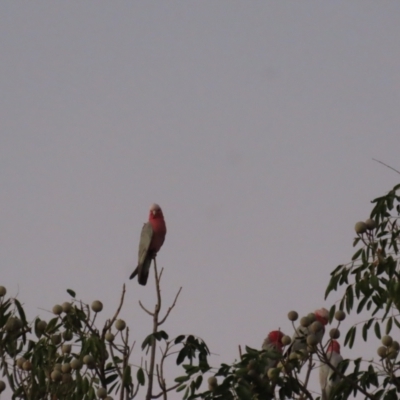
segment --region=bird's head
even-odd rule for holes
[[[336,340],[332,340],[329,344],[328,349],[327,347],[327,352],[335,352],[339,354],[340,354],[340,345],[338,341]]]
[[[161,219],[163,218],[163,214],[161,208],[158,204],[154,203],[155,204],[152,204],[150,208],[149,219]]]
[[[317,310],[315,310],[315,314],[316,320],[320,322],[323,326],[327,325],[327,324],[329,320],[329,312],[327,309],[323,308]]]
[[[274,330],[269,333],[267,337],[268,342],[275,345],[277,349],[281,350],[283,346],[282,341],[282,337],[285,335],[279,330]]]

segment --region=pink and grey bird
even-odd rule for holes
[[[339,384],[340,378],[337,373],[334,376],[334,370],[328,365],[322,361],[321,362],[320,372],[319,374],[321,389],[322,393],[321,400],[328,400],[335,385]],[[326,353],[327,359],[332,366],[336,368],[343,359],[343,358],[340,354],[340,345],[336,340],[332,340],[329,344],[328,348]]]
[[[262,349],[266,351],[266,352],[271,351],[282,354],[283,345],[282,343],[282,339],[284,335],[281,331],[277,330],[276,330],[269,332],[262,345]],[[276,366],[279,360],[271,358],[268,358],[267,364],[266,366],[268,369]]]
[[[162,210],[158,204],[153,204],[150,208],[149,221],[143,225],[140,239],[138,257],[138,265],[130,277],[132,280],[137,274],[139,284],[146,285],[152,260],[155,258],[157,253],[160,249],[164,242],[166,234],[166,227]]]

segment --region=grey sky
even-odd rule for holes
[[[400,2],[351,1],[347,2],[273,1],[65,2],[1,2],[0,7],[0,121],[0,205],[0,253],[1,283],[26,304],[30,318],[69,298],[64,289],[73,288],[84,301],[99,299],[105,303],[105,314],[114,312],[124,281],[128,290],[123,314],[139,344],[150,330],[152,321],[136,306],[139,299],[151,307],[155,299],[151,284],[144,288],[127,279],[135,266],[139,233],[152,202],[162,205],[169,233],[157,261],[165,270],[162,284],[165,307],[182,285],[182,295],[165,328],[172,335],[191,332],[202,337],[217,356],[213,363],[233,362],[238,344],[259,347],[268,332],[279,327],[292,334],[286,315],[291,308],[306,313],[324,305],[323,296],[331,269],[351,258],[354,222],[367,218],[371,208],[369,201],[394,186],[399,176],[371,160],[375,157],[399,169],[400,121]]]

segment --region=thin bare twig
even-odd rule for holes
[[[123,284],[123,287],[120,302],[118,309],[117,309],[115,314],[111,320],[106,323],[103,329],[102,333],[102,337],[103,339],[106,333],[110,328],[117,318],[122,307],[124,299],[126,289],[125,288],[125,284]]]
[[[159,326],[163,324],[169,315],[171,311],[175,306],[178,298],[182,289],[182,287],[180,287],[179,291],[178,291],[174,300],[173,304],[169,307],[165,316],[158,324]]]
[[[398,173],[399,175],[400,173],[400,171],[399,171],[392,167],[384,163],[383,162],[373,158],[371,159],[381,164],[394,171]]]

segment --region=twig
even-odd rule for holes
[[[118,316],[123,304],[126,289],[125,288],[125,284],[123,284],[123,287],[120,302],[119,306],[115,314],[111,320],[107,323],[105,325],[103,329],[102,336],[103,339],[106,333],[110,328],[115,321]]]
[[[373,158],[371,159],[381,164],[394,171],[398,173],[399,175],[400,173],[400,171],[399,171],[392,167],[384,163],[383,162]]]
[[[158,324],[159,326],[163,324],[167,318],[173,308],[175,307],[176,303],[177,300],[182,289],[182,287],[180,287],[179,291],[178,291],[174,300],[173,304],[169,307],[165,316]]]

